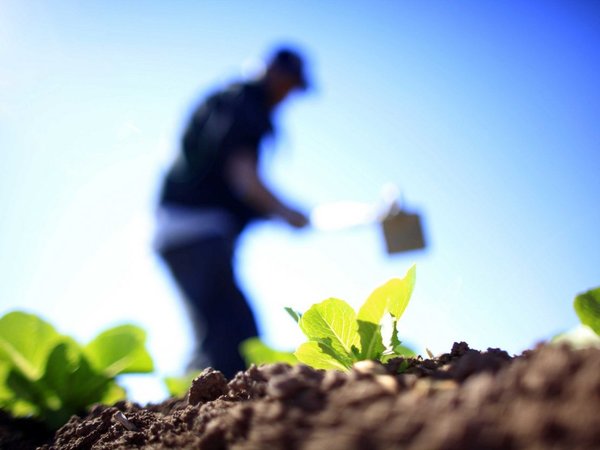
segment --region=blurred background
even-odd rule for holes
[[[396,184],[402,193],[406,208],[423,214],[427,249],[387,256],[380,227],[374,225],[336,231],[292,231],[280,223],[256,224],[243,238],[237,264],[240,282],[254,303],[265,342],[280,349],[293,349],[303,338],[283,307],[305,310],[312,304],[334,295],[358,307],[374,288],[417,263],[417,286],[412,300],[400,323],[401,336],[421,353],[428,347],[434,354],[449,351],[453,342],[463,340],[475,348],[500,347],[514,355],[579,323],[571,305],[575,294],[600,285],[600,87],[600,5],[592,0],[417,2],[366,1],[154,2],[1,0],[0,19],[0,315],[17,308],[36,313],[84,343],[105,328],[127,321],[145,327],[158,374],[126,379],[132,399],[142,402],[164,399],[160,376],[181,374],[191,346],[190,328],[176,290],[152,250],[153,211],[160,179],[177,150],[179,136],[192,108],[203,95],[230,81],[254,73],[258,62],[278,43],[292,43],[304,49],[315,89],[292,100],[276,117],[282,133],[268,147],[263,165],[267,179],[284,197],[307,209],[337,201],[377,202],[386,183]]]

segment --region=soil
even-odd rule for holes
[[[435,450],[504,449],[600,449],[600,349],[575,350],[565,346],[541,345],[518,356],[510,356],[500,349],[472,350],[464,343],[455,343],[450,353],[429,359],[395,359],[386,364],[363,362],[347,373],[314,370],[302,365],[273,364],[250,368],[228,381],[220,372],[208,368],[194,382],[187,397],[144,406],[123,401],[111,407],[96,404],[84,418],[75,416],[54,434],[44,434],[35,422],[0,415],[0,449],[99,449],[284,449],[288,450],[417,449]]]

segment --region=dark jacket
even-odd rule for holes
[[[261,141],[267,135],[274,132],[264,87],[258,82],[236,84],[209,97],[195,110],[183,136],[180,153],[165,178],[160,197],[161,204],[197,208],[221,208],[231,213],[240,231],[250,220],[260,217],[261,213],[252,208],[236,195],[226,181],[224,171],[228,157],[241,149],[255,153],[258,162]]]

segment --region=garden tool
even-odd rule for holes
[[[400,197],[398,189],[392,185],[386,185],[383,190],[380,201],[376,204],[348,201],[329,203],[318,206],[311,212],[310,219],[312,226],[320,230],[339,230],[361,226],[377,224],[381,228],[385,243],[387,253],[391,254],[425,248],[425,242],[421,218],[418,213],[410,212],[404,207],[404,202]]]

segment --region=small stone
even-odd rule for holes
[[[128,430],[131,431],[138,431],[138,428],[130,421],[126,418],[126,416],[120,411],[118,411],[114,413],[113,418],[124,427]]]

